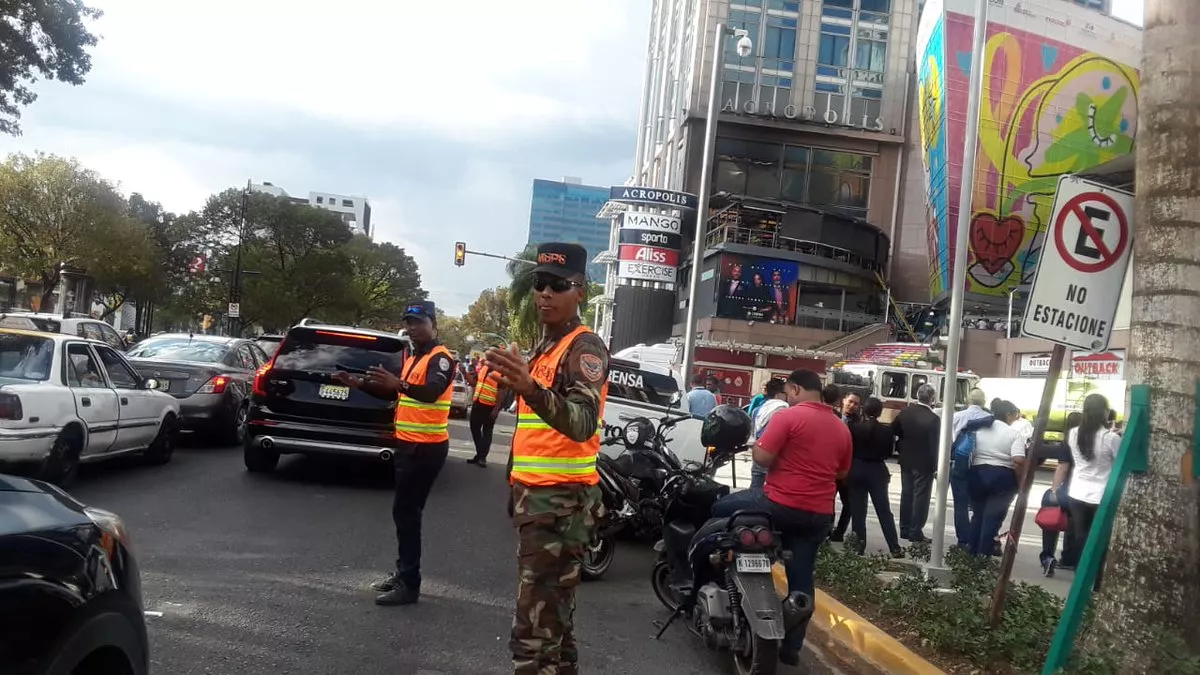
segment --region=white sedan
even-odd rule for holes
[[[37,477],[63,486],[74,478],[80,464],[138,452],[152,465],[169,462],[176,443],[179,426],[179,403],[170,395],[156,390],[157,382],[140,377],[117,350],[102,342],[58,334],[0,328],[0,465],[28,463],[37,465]]]

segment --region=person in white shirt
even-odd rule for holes
[[[764,392],[767,399],[755,410],[754,419],[753,436],[756,441],[765,431],[772,416],[777,412],[788,407],[788,401],[785,386],[785,380],[778,378],[773,378],[766,384]],[[765,484],[768,469],[752,463],[752,474],[751,489],[761,489]]]
[[[1091,394],[1084,399],[1081,424],[1069,432],[1067,441],[1072,457],[1073,469],[1068,490],[1070,521],[1078,546],[1082,548],[1087,539],[1100,502],[1106,489],[1121,442],[1121,437],[1108,429],[1109,406],[1106,398],[1098,394]],[[1099,590],[1104,564],[1103,556],[1097,573],[1094,588]]]
[[[993,555],[997,550],[996,539],[1018,490],[1018,477],[1022,472],[1026,456],[1026,440],[1013,425],[1020,417],[1020,410],[1009,401],[994,401],[992,407],[993,420],[990,426],[978,429],[967,482],[971,506],[970,531],[967,549],[973,555]]]

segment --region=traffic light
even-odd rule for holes
[[[211,329],[213,322],[213,317],[207,314],[203,315],[201,324],[202,330],[206,331]]]
[[[456,242],[455,247],[455,253],[454,262],[456,266],[463,266],[465,263],[465,257],[467,252],[466,243],[464,242]]]

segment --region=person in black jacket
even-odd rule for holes
[[[917,402],[902,410],[892,422],[892,430],[897,440],[901,479],[901,492],[899,512],[899,537],[914,542],[927,541],[923,529],[927,523],[932,489],[937,463],[937,457],[940,428],[940,418],[932,407],[937,396],[934,385],[924,384],[917,389]]]
[[[847,479],[851,491],[852,529],[859,540],[859,554],[865,551],[867,506],[868,496],[872,502],[886,542],[894,558],[903,557],[890,504],[888,486],[890,474],[885,462],[893,454],[895,439],[891,428],[878,420],[883,411],[882,401],[871,396],[863,405],[861,420],[851,424],[850,429],[853,442],[853,463]]]

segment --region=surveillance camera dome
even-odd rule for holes
[[[752,50],[752,40],[747,36],[743,36],[736,42],[736,50],[739,57],[746,57],[750,55]]]

